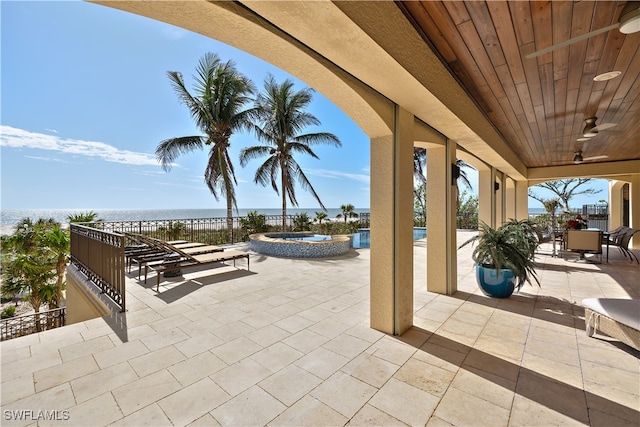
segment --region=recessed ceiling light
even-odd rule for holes
[[[611,71],[599,75],[593,78],[594,81],[603,81],[610,80],[617,77],[621,74],[621,71]]]

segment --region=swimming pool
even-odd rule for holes
[[[370,248],[370,229],[361,229],[357,233],[353,235],[353,242],[352,244],[354,248]],[[425,227],[413,227],[413,241],[423,239],[427,237],[427,231]]]

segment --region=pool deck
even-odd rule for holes
[[[543,246],[538,269],[542,288],[524,287],[521,293],[500,301],[483,296],[475,283],[469,245],[458,252],[458,293],[451,297],[426,292],[426,243],[422,239],[414,244],[414,328],[398,338],[369,329],[369,249],[355,250],[343,257],[328,259],[289,259],[252,255],[250,273],[242,265],[190,272],[181,278],[162,279],[159,294],[153,285],[139,283],[135,274],[127,275],[128,310],[124,316],[93,320],[1,343],[1,378],[2,425],[122,425],[327,426],[360,425],[496,426],[547,425],[638,426],[640,422],[640,352],[605,337],[586,337],[581,300],[588,297],[640,298],[640,266],[627,262],[613,249],[609,264],[578,263],[548,256],[550,247]],[[37,421],[38,411],[57,411],[58,421]],[[470,235],[460,232],[459,243]]]

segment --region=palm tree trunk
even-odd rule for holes
[[[233,212],[232,207],[233,209],[232,201],[230,197],[227,197],[227,235],[228,243],[233,243]]]
[[[286,195],[285,177],[283,172],[281,175],[282,201],[282,231],[284,232],[286,228],[286,213],[287,209],[286,202]],[[284,170],[281,166],[281,171],[285,171]]]

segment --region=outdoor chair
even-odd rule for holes
[[[176,258],[159,260],[155,262],[149,262],[145,264],[144,283],[146,283],[149,270],[155,271],[157,275],[156,280],[156,292],[159,292],[160,277],[162,273],[174,272],[178,271],[180,272],[184,269],[207,266],[233,260],[234,268],[236,259],[247,258],[247,270],[249,270],[249,253],[237,250],[228,250],[192,255],[178,249],[174,252],[178,255]]]
[[[609,244],[612,246],[616,246],[622,254],[632,262],[635,260],[640,265],[640,261],[633,251],[628,248],[631,238],[640,230],[627,227],[623,232],[618,232],[613,240],[610,240]]]
[[[138,279],[140,277],[142,266],[148,264],[146,263],[161,261],[173,254],[184,251],[184,254],[193,255],[203,254],[222,251],[223,248],[213,245],[206,245],[202,243],[179,243],[175,244],[146,236],[135,234],[134,237],[148,246],[148,252],[144,252],[139,254],[129,256],[127,262],[130,272],[133,261],[138,265]]]
[[[576,252],[580,254],[580,260],[586,260],[585,253],[599,255],[599,261],[602,262],[602,240],[603,232],[599,230],[575,230],[571,229],[566,231],[565,252]]]

